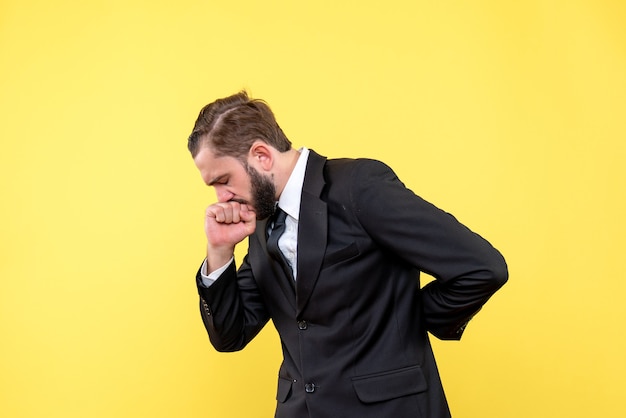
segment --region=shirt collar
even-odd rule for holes
[[[303,147],[298,150],[300,155],[280,197],[277,205],[290,216],[297,221],[299,220],[299,216],[301,197],[307,163],[309,155],[309,149]]]

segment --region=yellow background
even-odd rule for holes
[[[203,185],[186,150],[186,138],[202,105],[243,88],[269,102],[294,146],[306,145],[327,156],[375,157],[391,165],[408,186],[486,237],[507,256],[511,280],[472,322],[462,342],[434,342],[454,418],[625,417],[626,279],[624,272],[626,221],[626,7],[623,1],[310,1],[71,1],[1,0],[0,5],[0,417],[272,417],[280,346],[270,327],[242,353],[218,354],[210,346],[198,314],[194,275],[204,253],[202,214],[215,195]]]

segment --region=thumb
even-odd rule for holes
[[[256,221],[256,213],[252,210],[251,209],[249,205],[245,204],[241,206],[240,215],[242,220],[246,222]]]

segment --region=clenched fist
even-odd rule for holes
[[[207,239],[207,255],[208,271],[212,271],[220,267],[228,262],[232,256],[236,245],[254,232],[256,227],[256,214],[249,205],[233,201],[221,202],[213,204],[206,209],[205,218],[205,231]]]

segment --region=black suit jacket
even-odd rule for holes
[[[496,290],[506,282],[508,275],[504,259],[488,242],[461,224],[453,217],[421,199],[403,185],[390,168],[376,160],[327,159],[310,151],[302,193],[298,234],[298,276],[295,285],[268,254],[266,246],[266,221],[259,221],[255,233],[249,237],[248,253],[238,271],[233,264],[212,286],[205,288],[197,276],[202,318],[212,343],[219,352],[241,350],[271,318],[281,338],[284,359],[279,371],[276,418],[353,417],[357,418],[406,417],[442,418],[450,415],[429,341],[427,331],[442,339],[459,339],[467,323]],[[426,272],[437,279],[420,289],[420,271]]]

